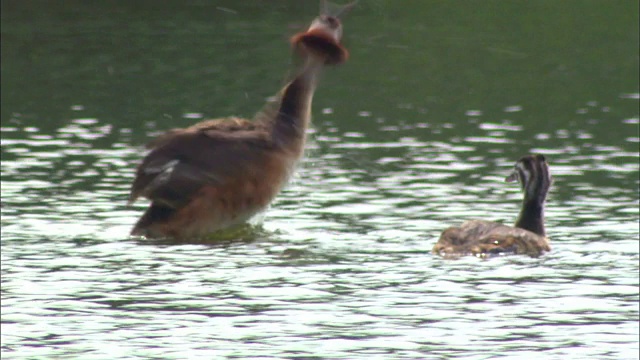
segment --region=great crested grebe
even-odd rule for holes
[[[251,121],[233,117],[204,121],[183,129],[174,129],[158,137],[147,145],[151,150],[138,167],[129,198],[129,205],[141,196],[151,200],[151,204],[132,229],[131,234],[152,237],[188,238],[199,237],[245,222],[266,208],[286,183],[296,164],[303,155],[313,96],[319,75],[325,65],[336,65],[347,61],[348,51],[341,45],[342,27],[340,19],[355,3],[340,7],[329,13],[327,3],[323,2],[321,15],[314,19],[307,31],[293,36],[291,42],[296,54],[301,60],[301,65],[291,80],[278,94],[275,104],[268,106]]]
[[[483,257],[501,253],[524,254],[536,257],[546,251],[550,251],[549,240],[546,236],[544,224],[544,203],[552,181],[548,165],[544,156],[539,154],[524,156],[518,160],[512,173],[504,180],[508,182],[519,181],[524,193],[524,199],[518,219],[513,227],[494,222],[479,220],[472,220],[464,222],[460,227],[451,227],[443,231],[433,250],[434,253],[444,256],[450,256],[473,255]]]

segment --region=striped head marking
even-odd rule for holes
[[[548,191],[552,181],[549,171],[549,167],[544,156],[540,154],[533,155],[526,155],[519,159],[515,166],[514,171],[504,180],[510,182],[519,181],[523,190],[525,192],[526,198],[531,199],[538,198],[543,201]]]

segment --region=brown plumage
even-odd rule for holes
[[[543,155],[528,155],[523,157],[516,163],[515,168],[511,175],[506,178],[507,182],[519,181],[525,194],[519,217],[513,227],[494,222],[479,220],[472,220],[464,222],[460,227],[451,227],[442,232],[440,238],[433,248],[433,252],[442,256],[453,257],[468,255],[473,255],[483,257],[501,253],[524,254],[536,257],[546,251],[550,251],[549,240],[546,236],[544,225],[544,203],[552,180],[547,162]]]
[[[251,121],[234,117],[204,121],[183,129],[173,129],[147,144],[151,150],[139,166],[130,193],[129,204],[141,196],[151,200],[151,204],[133,228],[131,234],[152,237],[186,238],[203,236],[231,226],[243,223],[266,208],[286,183],[296,164],[303,154],[307,129],[309,125],[312,99],[319,74],[325,65],[342,63],[348,58],[347,50],[341,46],[342,26],[338,16],[324,13],[313,21],[309,30],[292,38],[292,46],[303,63],[292,79],[281,91],[275,104],[269,105]],[[352,6],[348,5],[340,11],[339,15]]]

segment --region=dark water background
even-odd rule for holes
[[[318,11],[314,1],[58,1],[1,1],[2,250],[2,359],[366,358],[371,359],[465,358],[638,359],[639,346],[639,169],[638,2],[629,0],[441,1],[362,1],[345,22],[345,42],[352,54],[349,63],[326,71],[313,103],[314,125],[308,155],[292,183],[264,215],[263,229],[224,244],[176,244],[136,240],[126,235],[146,205],[125,206],[134,168],[144,154],[142,145],[158,132],[207,118],[231,115],[251,117],[282,84],[292,63],[286,38],[305,27]],[[554,251],[538,259],[509,256],[484,261],[473,257],[450,262],[429,254],[441,230],[471,217],[513,222],[522,196],[515,185],[501,182],[517,158],[531,151],[547,155],[555,181],[547,205],[547,227]]]

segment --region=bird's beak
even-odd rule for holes
[[[510,175],[505,178],[505,182],[513,182],[518,181],[519,177],[519,174],[517,170],[514,170]]]
[[[326,15],[334,17],[340,19],[344,16],[357,4],[358,0],[352,2],[343,6],[331,3],[326,0],[321,0],[321,7],[320,12],[322,15]]]

